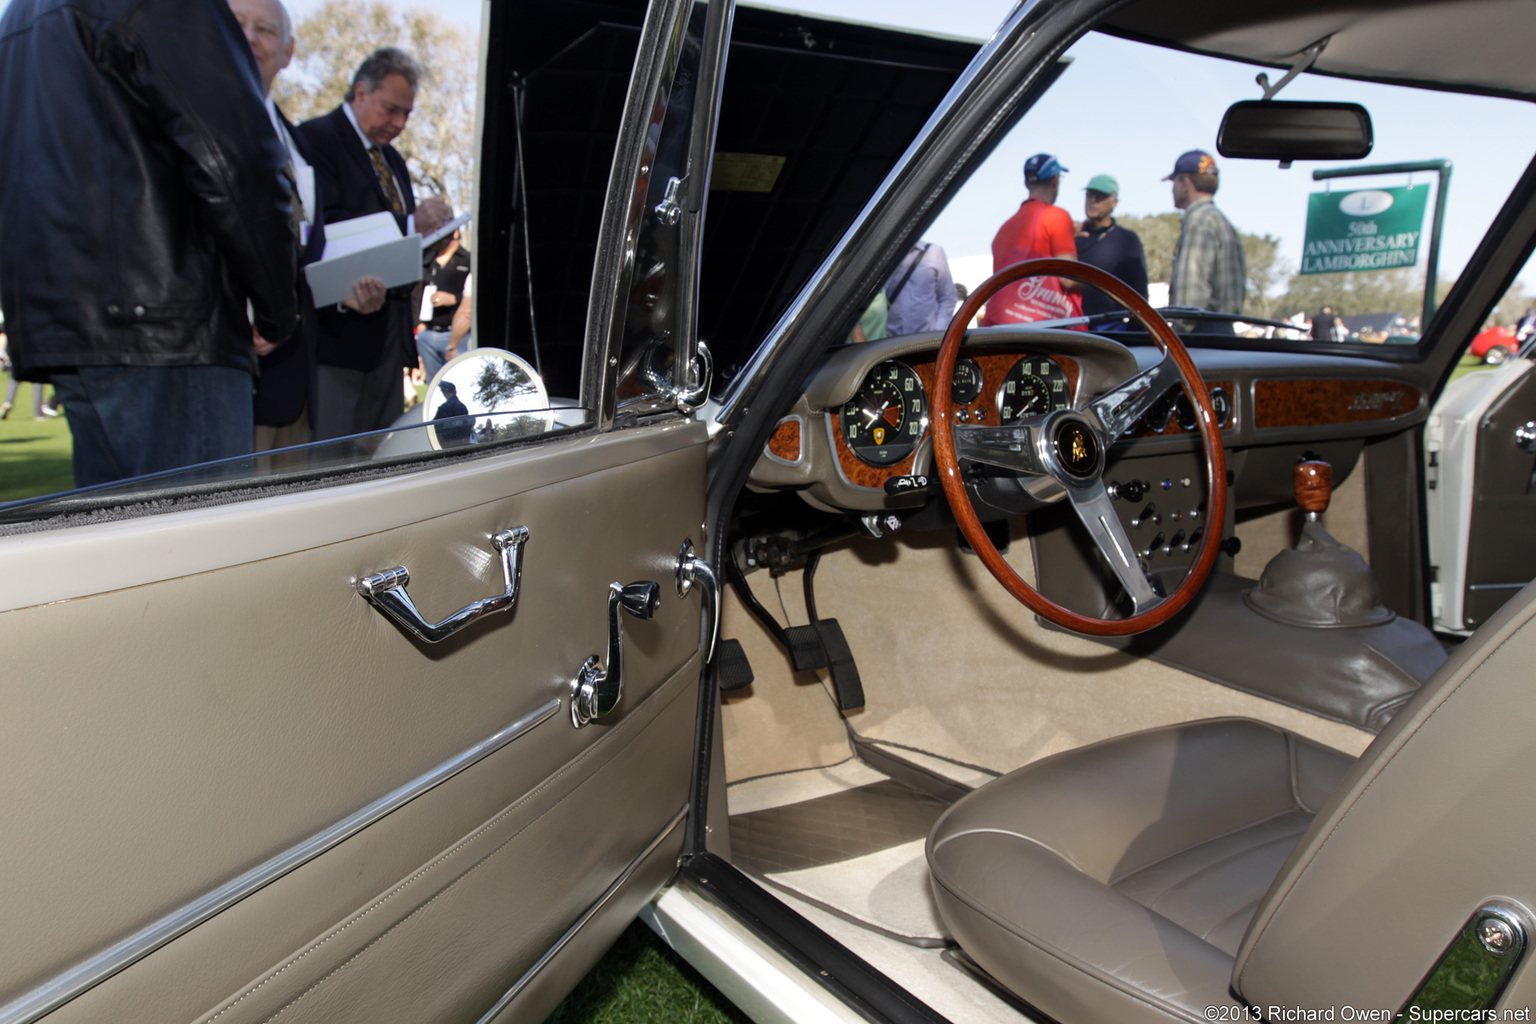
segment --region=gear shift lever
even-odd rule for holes
[[[1332,487],[1331,464],[1321,460],[1308,460],[1297,464],[1294,473],[1294,488],[1297,504],[1304,514],[1306,522],[1318,522],[1330,503]]]
[[[1248,606],[1263,615],[1289,625],[1325,628],[1372,625],[1393,620],[1394,614],[1382,604],[1378,584],[1361,555],[1332,537],[1321,523],[1321,515],[1329,506],[1332,488],[1331,466],[1323,460],[1308,460],[1297,465],[1294,472],[1295,496],[1305,520],[1298,545],[1276,555],[1266,567],[1257,585],[1243,595]]]

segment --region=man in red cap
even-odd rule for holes
[[[1075,230],[1069,213],[1054,204],[1059,191],[1060,175],[1067,170],[1051,154],[1041,153],[1028,157],[1023,168],[1028,197],[1015,214],[1001,226],[992,243],[995,273],[1025,260],[1046,257],[1077,260]],[[988,303],[982,325],[1047,320],[1077,316],[1083,311],[1080,285],[1051,276],[1036,276],[1002,288]]]
[[[1171,274],[1169,305],[1196,308],[1234,314],[1242,314],[1246,282],[1246,264],[1241,240],[1228,219],[1214,204],[1213,199],[1219,185],[1219,172],[1214,158],[1202,151],[1194,150],[1181,154],[1166,181],[1171,181],[1174,205],[1183,212],[1181,234],[1175,249]]]

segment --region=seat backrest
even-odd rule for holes
[[[1404,1005],[1472,914],[1490,897],[1503,897],[1536,909],[1536,587],[1527,586],[1463,644],[1374,740],[1321,809],[1261,902],[1237,953],[1233,989],[1252,1005],[1315,1008],[1371,1007],[1395,1011]],[[1536,970],[1525,970],[1502,1000],[1503,1006],[1527,1005],[1525,993],[1536,989]]]

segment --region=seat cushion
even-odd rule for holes
[[[1317,809],[1348,769],[1353,759],[1268,725],[1243,719],[1215,719],[1132,734],[1047,758],[986,785],[951,807],[929,835],[928,856],[939,913],[965,952],[1013,993],[1060,1021],[1207,1021],[1207,1007],[1235,1005],[1229,990],[1234,954],[1257,904]]]

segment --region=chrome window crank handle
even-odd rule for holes
[[[361,577],[355,583],[357,591],[383,614],[418,639],[426,643],[438,643],[487,615],[512,610],[516,604],[521,580],[521,554],[528,537],[527,527],[517,526],[493,535],[490,541],[500,556],[505,582],[505,592],[473,602],[437,623],[427,623],[406,591],[410,578],[409,570],[402,565]]]
[[[611,582],[607,602],[608,643],[606,669],[595,655],[586,660],[571,683],[570,709],[573,727],[580,728],[609,713],[616,707],[622,696],[622,611],[642,620],[652,619],[660,603],[660,585],[652,581],[639,581],[626,585]]]

